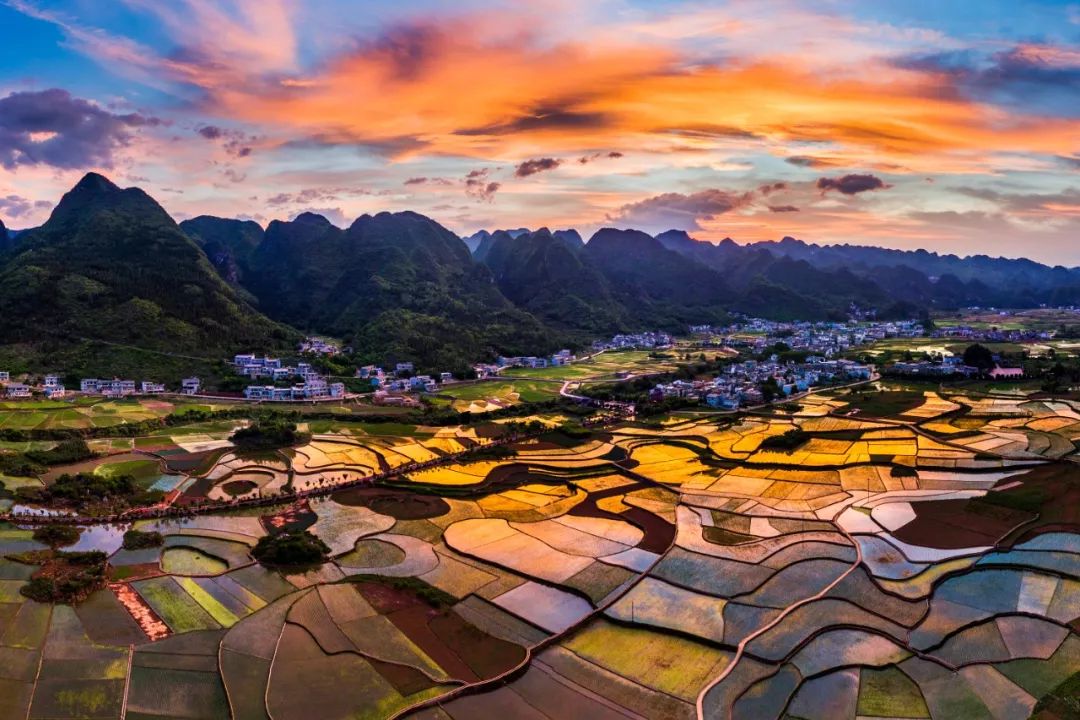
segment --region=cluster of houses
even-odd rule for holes
[[[937,361],[928,360],[914,361],[897,361],[885,368],[884,374],[904,377],[927,378],[954,378],[961,377],[968,378],[978,376],[980,372],[979,368],[964,364],[961,356],[946,356]],[[992,379],[1018,380],[1024,378],[1024,369],[1020,367],[1003,367],[996,365],[988,374]],[[1000,360],[995,355],[995,363]]]
[[[144,380],[137,384],[136,381],[116,378],[110,380],[94,378],[85,378],[80,380],[80,392],[89,395],[102,395],[106,397],[124,397],[138,395],[154,395],[164,393],[168,391],[165,384],[152,381]],[[188,377],[181,381],[180,390],[182,394],[191,395],[197,395],[201,387],[201,380],[197,377]],[[46,391],[49,377],[47,375],[46,382]]]
[[[716,409],[735,410],[741,407],[761,404],[766,399],[761,387],[772,380],[781,396],[787,397],[807,391],[814,387],[866,380],[872,378],[872,367],[844,359],[830,359],[820,356],[810,356],[805,363],[780,363],[774,354],[768,361],[761,362],[750,360],[728,366],[723,373],[712,379],[691,381],[677,380],[670,383],[656,385],[650,393],[649,400],[656,402],[674,398],[696,400]]]
[[[607,350],[659,349],[666,349],[673,346],[673,338],[667,333],[660,331],[648,331],[634,334],[618,334],[607,340],[599,340],[594,342],[592,346],[594,351]]]
[[[3,393],[6,398],[11,399],[21,399],[31,397],[31,386],[23,383],[12,382],[8,371],[0,371],[0,383],[3,387]]]
[[[360,379],[369,381],[377,396],[381,392],[384,396],[388,393],[417,392],[435,392],[441,384],[453,382],[455,378],[451,372],[441,372],[437,380],[434,376],[424,374],[416,375],[414,362],[402,362],[396,364],[392,373],[385,370],[381,367],[369,365],[357,369],[355,376]],[[394,404],[388,402],[380,404]]]
[[[503,370],[515,368],[534,368],[563,367],[573,362],[577,359],[570,349],[563,349],[550,356],[517,356],[511,357],[499,356],[494,365],[476,365],[474,369],[482,367],[495,370],[489,374],[497,374]]]
[[[335,399],[345,398],[346,393],[344,383],[338,382],[330,382],[313,368],[310,363],[300,362],[293,366],[284,365],[280,358],[274,358],[247,353],[235,355],[232,363],[237,374],[253,379],[268,379],[275,383],[293,380],[291,384],[281,386],[274,384],[255,384],[245,387],[244,394],[246,399],[264,401],[285,401]]]
[[[316,337],[308,337],[298,345],[299,352],[310,354],[328,356],[333,356],[342,353],[340,346],[330,341]]]
[[[781,342],[795,351],[806,352],[830,358],[839,355],[853,348],[889,338],[912,338],[924,336],[925,332],[921,324],[915,321],[871,322],[780,322],[754,318],[749,318],[732,325],[721,327],[706,325],[691,326],[691,333],[701,338],[704,344],[735,348],[758,354]]]
[[[168,392],[164,384],[145,380],[138,384],[133,380],[126,380],[117,378],[110,380],[91,378],[80,379],[80,393],[88,395],[102,395],[106,397],[115,398],[139,395],[153,395]],[[6,398],[13,399],[24,399],[32,397],[34,392],[38,392],[49,399],[61,399],[67,396],[69,392],[58,375],[53,374],[45,375],[41,382],[36,385],[11,381],[10,372],[0,370],[0,385]],[[192,395],[198,393],[200,386],[200,378],[192,377],[181,381],[181,393]]]
[[[1055,336],[1055,331],[1049,330],[1017,329],[977,328],[961,325],[953,326],[938,326],[931,335],[936,338],[960,338],[970,341],[997,342],[1028,342],[1043,341],[1051,339]]]
[[[10,372],[6,371],[0,371],[0,383],[3,387],[3,396],[8,399],[30,399],[35,389],[43,392],[46,397],[52,399],[59,399],[65,397],[67,391],[57,375],[47,375],[39,388],[26,383],[11,381]]]

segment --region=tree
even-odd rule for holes
[[[122,547],[127,550],[136,550],[157,547],[164,545],[164,537],[160,532],[154,531],[141,531],[132,529],[125,532],[122,542]]]
[[[252,555],[262,564],[270,566],[302,566],[322,564],[327,558],[331,550],[321,539],[305,530],[285,530],[278,533],[262,537],[252,551]]]
[[[72,545],[78,542],[81,533],[77,527],[68,525],[61,525],[58,524],[41,526],[33,531],[33,539],[38,542],[45,544],[53,548]]]
[[[992,352],[987,348],[981,344],[975,343],[966,348],[963,354],[963,361],[965,365],[978,368],[981,372],[986,372],[994,368],[995,364]]]

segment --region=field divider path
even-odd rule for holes
[[[532,432],[520,432],[491,442],[425,462],[403,465],[387,471],[335,484],[311,488],[290,493],[250,498],[224,503],[211,503],[178,507],[174,505],[136,508],[107,516],[17,514],[10,511],[0,513],[0,521],[31,525],[46,524],[64,524],[90,526],[171,517],[188,517],[205,514],[234,512],[245,508],[273,506],[292,503],[302,499],[327,496],[349,488],[390,483],[410,473],[460,462],[468,462],[471,455],[499,446],[510,445],[548,433],[550,427]],[[601,417],[596,421],[582,423],[589,428],[602,428],[614,423],[622,422],[624,418],[616,414]],[[187,475],[198,479],[204,475]],[[153,455],[140,450],[140,454]]]
[[[712,680],[699,692],[696,702],[696,713],[699,720],[705,720],[704,703],[707,694],[731,674],[746,652],[746,647],[754,640],[777,626],[792,613],[803,606],[821,599],[861,566],[863,560],[861,547],[850,534],[836,523],[833,517],[833,523],[841,534],[845,536],[855,549],[856,557],[851,566],[816,594],[802,599],[788,606],[775,618],[742,639],[737,645],[735,655],[720,674]],[[728,718],[732,708],[728,708]]]
[[[42,643],[35,673],[30,701],[28,702],[25,716],[26,720],[30,720],[33,703],[33,698],[37,692],[37,688],[41,673],[45,657],[45,653],[47,642],[47,637]],[[48,625],[45,627],[51,627],[52,617],[54,610],[54,606],[50,604],[49,608]]]
[[[674,547],[676,534],[665,551],[659,554],[648,566],[623,588],[615,591],[590,612],[560,633],[556,633],[525,649],[525,658],[515,666],[491,678],[463,685],[442,695],[417,702],[394,713],[388,720],[398,720],[420,710],[436,707],[443,703],[470,692],[492,688],[504,682],[523,670],[527,669],[532,662],[535,655],[572,635],[591,621],[600,616],[634,589],[645,578],[649,576],[652,572]],[[665,485],[641,476],[650,483],[669,490]]]
[[[126,718],[132,671],[135,648],[134,644],[129,643],[124,687],[120,715],[121,720]],[[219,658],[219,669],[220,667],[220,656]]]

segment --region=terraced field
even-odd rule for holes
[[[656,423],[625,422],[581,438],[554,432],[511,442],[490,454],[502,426],[352,428],[317,434],[306,446],[246,456],[210,434],[177,432],[154,451],[95,465],[94,473],[131,471],[151,480],[150,457],[162,473],[183,476],[173,501],[191,506],[238,492],[282,496],[278,506],[137,523],[165,535],[162,547],[127,551],[119,545],[124,526],[86,528],[76,548],[103,550],[110,558],[110,584],[74,608],[35,603],[19,591],[36,569],[22,553],[40,549],[29,529],[0,524],[0,718],[106,717],[159,718],[635,718],[1028,718],[1043,696],[1061,697],[1080,668],[1080,486],[1073,442],[1080,434],[1080,407],[1068,402],[934,392],[855,407],[842,396],[809,396],[794,414],[675,417]],[[300,568],[265,568],[251,557],[259,538],[288,528],[308,530],[331,548],[328,562]],[[321,495],[292,502],[287,488],[326,489]]]

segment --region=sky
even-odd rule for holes
[[[1051,264],[1080,265],[1080,3],[1022,0],[747,0],[684,3],[673,0],[352,1],[334,0],[115,0],[0,0],[0,220],[13,229],[43,223],[62,194],[90,169],[151,194],[178,220],[207,214],[269,222],[311,210],[344,227],[364,213],[411,210],[428,215],[459,234],[513,227],[577,228],[586,237],[601,227],[686,230],[698,240],[751,242],[791,236],[821,244],[844,243],[1034,259]]]

